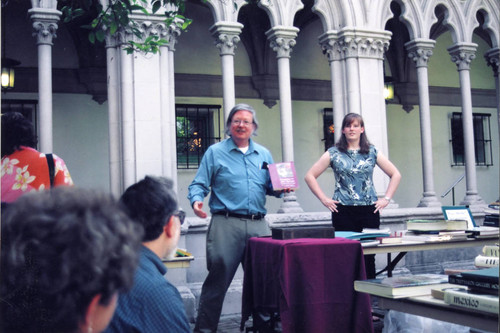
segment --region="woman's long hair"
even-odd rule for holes
[[[354,113],[350,113],[345,116],[343,120],[341,130],[349,126],[355,121],[359,122],[360,126],[364,128],[364,122],[362,116],[358,114]],[[365,154],[369,152],[370,147],[370,143],[366,135],[366,129],[360,136],[360,153]],[[348,143],[343,132],[339,140],[336,144],[336,147],[342,152],[347,152]]]

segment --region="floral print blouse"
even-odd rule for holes
[[[377,197],[373,182],[373,171],[376,164],[377,156],[377,151],[374,146],[370,146],[369,154],[362,154],[357,150],[349,150],[345,153],[339,151],[337,147],[332,147],[328,149],[330,156],[330,164],[334,172],[336,181],[333,199],[338,201],[343,205],[355,206],[364,205],[371,205],[376,202]]]
[[[1,161],[1,202],[12,202],[18,199],[22,194],[33,191],[40,191],[50,187],[50,180],[48,164],[45,154],[28,147],[21,147],[22,149],[16,151],[10,155],[3,157]],[[65,185],[72,186],[73,182],[69,172],[63,160],[54,154],[53,155],[55,167],[54,186]]]

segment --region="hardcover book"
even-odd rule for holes
[[[269,164],[268,167],[273,188],[275,191],[287,189],[295,189],[299,188],[298,180],[296,175],[296,171],[294,166],[294,162],[283,162],[279,163]]]
[[[498,295],[482,294],[460,288],[450,288],[444,290],[444,302],[451,305],[466,308],[498,314],[499,310],[499,299]]]
[[[272,238],[281,240],[301,238],[335,238],[335,229],[331,226],[326,227],[320,226],[292,226],[294,227],[272,228]]]
[[[393,298],[399,298],[412,296],[429,295],[431,294],[431,289],[437,287],[438,285],[448,283],[448,276],[437,274],[419,274],[417,275],[402,275],[390,277],[364,280],[356,280],[354,283],[354,289],[359,292],[363,292],[379,296]]]
[[[499,268],[497,267],[483,269],[463,272],[459,274],[455,274],[449,275],[449,283],[461,285],[469,287],[470,289],[486,293],[498,294],[499,289]]]
[[[407,220],[407,230],[426,231],[435,231],[456,230],[467,230],[467,221],[463,220],[425,220],[419,219],[421,220]]]

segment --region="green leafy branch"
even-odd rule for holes
[[[61,10],[63,14],[63,22],[67,23],[90,17],[91,19],[90,23],[81,25],[82,28],[89,30],[88,39],[93,44],[104,41],[107,32],[112,36],[122,29],[129,29],[139,39],[143,39],[143,33],[138,24],[131,15],[134,12],[139,12],[145,15],[157,14],[161,7],[171,4],[177,9],[164,12],[165,18],[164,23],[168,26],[174,24],[183,31],[191,24],[192,20],[187,18],[182,15],[185,9],[185,0],[108,0],[108,4],[105,8],[96,0],[61,0]],[[125,49],[129,54],[135,51],[139,51],[147,53],[155,53],[159,52],[161,46],[169,42],[155,35],[146,37],[142,42],[129,41]],[[151,14],[146,8],[149,3],[151,4]]]

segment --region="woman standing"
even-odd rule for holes
[[[322,203],[326,207],[332,212],[332,223],[336,231],[350,231],[361,232],[363,228],[380,228],[380,211],[388,205],[400,182],[401,175],[396,167],[368,141],[365,131],[363,119],[359,114],[349,113],[344,118],[342,124],[342,135],[336,146],[329,148],[309,170],[306,174],[305,180],[311,190]],[[336,181],[335,190],[332,199],[326,196],[318,184],[317,179],[329,166],[331,166],[334,172]],[[383,198],[378,198],[373,184],[373,171],[376,164],[390,177],[390,182]],[[365,262],[367,278],[375,278],[375,255],[365,256]]]

